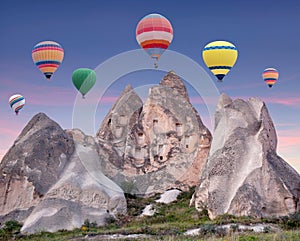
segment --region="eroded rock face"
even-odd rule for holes
[[[239,99],[232,101],[226,94],[221,95],[215,115],[215,128],[214,135],[207,163],[200,179],[200,186],[197,188],[192,200],[198,210],[207,208],[211,218],[227,213],[240,216],[245,215],[260,217],[283,216],[300,210],[300,177],[298,173],[281,158],[276,154],[277,138],[274,126],[265,104],[260,100],[253,98],[246,101]]]
[[[41,200],[50,188],[58,179],[70,157],[74,151],[74,142],[57,123],[48,118],[45,114],[39,113],[33,117],[23,130],[3,159],[0,165],[0,214],[2,222],[13,219],[23,221],[29,215],[32,210]]]
[[[33,233],[41,230],[53,232],[62,229],[71,230],[75,228],[80,228],[86,218],[91,222],[97,222],[98,225],[104,225],[107,221],[107,219],[113,217],[117,214],[126,214],[126,202],[123,191],[112,181],[102,174],[98,154],[98,146],[93,137],[87,136],[79,130],[67,130],[68,135],[75,141],[75,151],[71,157],[59,180],[52,186],[43,199],[32,212],[30,216],[26,219],[21,231],[25,233]]]
[[[148,97],[144,104],[141,103],[132,89],[129,92],[125,90],[115,105],[108,114],[97,135],[100,146],[100,154],[102,157],[102,162],[103,172],[122,186],[126,186],[125,191],[143,195],[150,195],[156,193],[161,193],[172,188],[177,188],[185,190],[189,187],[197,185],[199,177],[207,157],[211,141],[211,135],[209,131],[203,124],[198,114],[191,104],[185,87],[182,81],[172,70],[163,79],[158,86],[150,88]],[[114,116],[118,116],[119,120],[118,124],[110,117]],[[124,124],[120,133],[118,132],[121,122]],[[132,104],[128,101],[129,97],[133,99]],[[104,135],[115,131],[113,135]],[[128,121],[121,121],[123,118]]]

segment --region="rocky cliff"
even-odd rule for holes
[[[80,227],[87,218],[91,222],[95,222],[99,225],[104,225],[108,219],[118,214],[126,214],[126,201],[122,190],[113,182],[106,177],[98,170],[97,176],[93,175],[93,171],[90,172],[89,163],[94,166],[99,163],[98,146],[93,137],[87,136],[79,130],[67,130],[68,135],[75,141],[75,151],[71,157],[59,180],[52,186],[43,199],[35,208],[26,220],[22,228],[21,232],[33,233],[40,230],[55,231],[62,229],[71,230],[75,227]]]
[[[56,231],[60,229],[73,229],[82,225],[85,219],[89,219],[91,222],[95,221],[100,225],[105,224],[107,219],[121,213],[126,213],[126,202],[123,191],[112,181],[102,174],[101,169],[94,169],[95,165],[100,167],[98,152],[98,146],[93,137],[85,136],[80,130],[73,130],[63,131],[59,125],[44,114],[40,113],[32,118],[3,159],[0,165],[0,186],[1,194],[0,198],[1,222],[14,219],[23,222],[22,232],[31,233],[42,230],[47,231]]]
[[[0,223],[13,219],[23,222],[22,233],[33,233],[41,230],[48,231],[56,231],[60,229],[71,229],[81,226],[86,218],[103,226],[107,219],[126,212],[126,202],[123,190],[127,193],[142,195],[150,195],[164,192],[172,188],[186,190],[193,186],[198,186],[191,202],[198,210],[207,209],[211,218],[227,213],[240,216],[247,215],[258,217],[283,216],[300,210],[300,175],[276,154],[277,140],[274,126],[265,104],[261,101],[253,98],[247,101],[239,99],[233,100],[224,94],[220,98],[215,115],[215,127],[213,140],[209,131],[203,124],[200,117],[190,102],[184,83],[174,72],[170,71],[157,86],[150,88],[148,97],[144,103],[129,85],[127,86],[107,115],[95,137],[87,136],[78,129],[64,130],[55,122],[42,113],[38,114],[28,123],[3,159],[0,165]]]
[[[193,107],[189,100],[185,85],[182,81],[174,72],[170,71],[163,79],[158,86],[150,88],[148,97],[143,104],[135,92],[131,88],[127,87],[122,94],[114,106],[109,112],[98,132],[97,137],[101,146],[100,153],[102,157],[102,162],[103,172],[113,180],[122,186],[131,186],[131,190],[125,190],[136,194],[149,195],[163,192],[171,188],[187,189],[187,188],[198,184],[199,177],[206,160],[211,141],[211,135],[209,131],[203,124],[197,112]]]
[[[57,123],[48,118],[45,114],[40,113],[33,117],[23,130],[3,159],[0,165],[0,212],[1,220],[14,219],[22,221],[27,217],[34,207],[40,202],[52,185],[56,183],[66,164],[69,160],[74,151],[74,142]]]
[[[200,180],[200,184],[196,191],[192,200],[198,210],[207,208],[211,218],[227,213],[240,216],[245,215],[260,217],[283,216],[300,210],[300,177],[298,173],[281,158],[276,154],[277,140],[275,129],[272,120],[264,103],[258,99],[252,98],[247,101],[239,99],[233,101],[223,93],[219,101],[215,116],[215,127],[214,136],[211,147],[208,160]]]

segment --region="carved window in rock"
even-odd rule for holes
[[[111,127],[111,121],[112,123],[111,118],[109,118],[108,123],[108,127]]]
[[[121,115],[118,117],[118,121],[120,125],[127,125],[127,117],[125,115]]]
[[[118,138],[121,137],[123,132],[123,128],[120,126],[116,126],[114,129],[115,138],[116,137]]]
[[[206,131],[204,132],[200,135],[200,146],[202,147],[206,147],[210,146],[210,141],[208,137],[207,138],[207,133]]]
[[[145,137],[144,133],[142,132],[138,132],[137,135],[137,142],[140,146],[141,145],[144,143]]]
[[[138,147],[136,148],[135,149],[135,157],[134,155],[135,159],[134,164],[136,167],[141,167],[143,166],[145,162],[145,158],[144,151],[142,148]]]
[[[183,132],[183,127],[182,123],[177,122],[175,125],[176,125],[176,132],[178,136],[182,136]]]
[[[158,144],[157,148],[158,160],[159,161],[161,162],[164,161],[164,156],[163,155],[164,149],[164,145],[162,144]]]
[[[163,152],[164,146],[163,144],[159,144],[158,147],[158,153],[161,154]]]
[[[153,120],[153,131],[156,135],[157,134],[159,133],[159,129],[158,120],[159,119],[155,118]]]
[[[139,160],[144,159],[144,152],[142,148],[138,147],[136,147],[135,150],[135,158]]]
[[[191,136],[187,135],[185,137],[185,148],[187,148],[188,149],[190,145],[190,137]]]

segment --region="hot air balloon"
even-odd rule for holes
[[[94,70],[86,68],[80,68],[76,70],[75,70],[72,75],[72,80],[74,85],[78,91],[82,94],[82,98],[85,98],[85,96],[88,92],[94,85],[96,81],[96,74]]]
[[[25,99],[22,95],[18,94],[14,94],[16,95],[12,95],[9,99],[9,103],[12,109],[15,111],[16,115],[18,115],[18,112],[22,109],[25,104]]]
[[[231,69],[234,65],[237,59],[238,53],[237,49],[232,43],[225,41],[215,41],[210,43],[205,46],[202,52],[202,56],[204,61],[206,65],[218,79],[220,83],[224,77]]]
[[[62,62],[64,57],[64,51],[60,44],[56,42],[52,41],[43,41],[34,46],[33,50],[32,51],[32,57],[33,61],[44,75],[49,80],[53,74],[57,69]]]
[[[279,72],[274,68],[267,68],[263,71],[262,76],[262,77],[265,82],[270,88],[275,84],[278,79],[279,75]]]
[[[149,54],[151,58],[153,58],[155,62],[154,64],[155,68],[159,67],[157,63],[160,57],[163,53],[169,46],[172,41],[173,37],[173,29],[171,24],[168,19],[163,16],[159,14],[153,13],[155,14],[150,14],[141,19],[138,24],[136,28],[136,39],[139,45]]]

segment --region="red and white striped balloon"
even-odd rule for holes
[[[168,48],[172,41],[173,37],[173,29],[171,24],[168,19],[163,16],[159,14],[149,14],[140,20],[136,28],[136,39],[139,44],[150,56],[152,58],[157,62],[160,57],[167,48]]]

